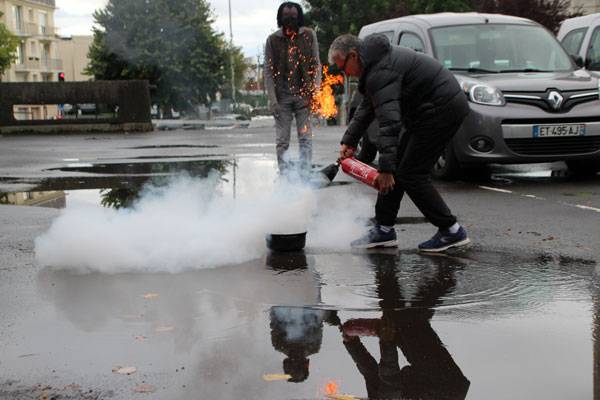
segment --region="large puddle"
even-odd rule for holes
[[[23,328],[44,335],[26,335],[14,344],[0,344],[4,360],[12,360],[8,380],[29,375],[46,377],[54,383],[91,381],[99,383],[111,376],[111,365],[133,365],[138,375],[123,381],[115,398],[127,398],[142,381],[152,385],[156,399],[210,398],[295,399],[309,398],[326,399],[583,399],[593,398],[600,384],[596,369],[600,355],[596,339],[600,331],[600,294],[595,278],[595,262],[546,256],[520,256],[471,250],[457,255],[433,257],[390,251],[344,254],[271,254],[264,259],[236,266],[176,274],[81,275],[45,268],[36,278],[43,301],[37,314],[22,321]]]

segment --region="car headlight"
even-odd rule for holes
[[[456,77],[465,93],[467,94],[470,101],[479,104],[493,106],[504,106],[506,103],[504,96],[500,90],[492,86],[477,81]]]
[[[504,106],[506,103],[503,95],[501,91],[494,87],[489,86],[487,85],[479,84],[472,87],[469,92],[469,96],[471,101],[478,104],[488,105],[495,106]]]

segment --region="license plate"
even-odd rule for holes
[[[585,136],[586,132],[586,124],[571,124],[567,125],[562,124],[558,125],[533,125],[533,138],[552,137],[558,137],[581,136]]]

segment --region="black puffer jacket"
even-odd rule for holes
[[[410,131],[412,126],[425,122],[434,129],[436,125],[441,127],[450,125],[456,121],[461,121],[469,113],[469,106],[466,98],[453,74],[433,58],[406,48],[392,46],[386,36],[376,34],[365,37],[359,48],[359,53],[364,70],[359,83],[359,91],[365,96],[358,108],[341,142],[354,148],[375,117],[379,125],[379,132],[377,146],[379,153],[379,172],[395,172],[397,164],[397,147],[404,130]]]

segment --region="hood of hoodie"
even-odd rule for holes
[[[379,61],[391,51],[391,45],[389,40],[384,34],[372,34],[363,39],[359,48],[359,54],[364,71],[365,72]]]

